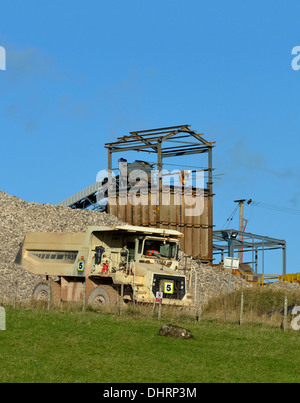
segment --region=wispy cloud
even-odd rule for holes
[[[6,48],[6,69],[5,74],[1,75],[1,88],[0,86],[2,108],[1,113],[1,117],[6,120],[9,120],[23,129],[31,132],[37,129],[42,116],[47,104],[47,97],[44,90],[46,84],[48,87],[54,81],[61,79],[62,75],[53,57],[34,47],[21,48],[0,37],[2,45]]]
[[[34,116],[28,116],[24,111],[24,109],[21,104],[17,101],[12,101],[8,106],[4,108],[2,112],[2,116],[6,119],[8,119],[13,121],[18,125],[25,129],[25,130],[32,131],[36,130],[37,126],[37,121],[32,117]]]
[[[290,169],[279,170],[271,168],[268,163],[266,155],[260,152],[254,151],[246,145],[244,138],[237,141],[229,152],[231,159],[232,164],[236,167],[237,165],[241,169],[245,169],[249,172],[254,171],[262,171],[270,174],[278,178],[284,179],[295,175],[295,173]]]
[[[278,161],[263,150],[255,150],[252,146],[248,144],[246,138],[242,138],[235,141],[232,146],[226,149],[226,146],[216,149],[215,163],[216,173],[224,173],[224,180],[215,182],[217,186],[223,186],[227,183],[226,179],[231,178],[231,182],[241,185],[247,183],[253,183],[263,182],[266,189],[269,185],[274,186],[274,179],[278,182],[278,186],[285,186],[288,182],[291,189],[287,195],[287,203],[292,207],[298,207],[300,203],[300,173],[299,167],[295,166],[295,161],[286,161],[282,170],[283,165],[280,160]]]
[[[18,49],[9,43],[5,45],[6,53],[6,79],[9,80],[10,84],[13,82],[18,85],[23,82],[24,82],[33,77],[42,77],[50,80],[57,79],[61,74],[54,58],[38,49],[33,47],[22,49]]]

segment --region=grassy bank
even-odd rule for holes
[[[205,318],[198,323],[188,317],[173,318],[173,323],[189,328],[195,337],[191,340],[184,340],[158,336],[159,327],[167,320],[159,320],[129,311],[122,315],[64,310],[14,309],[8,307],[6,311],[6,321],[7,331],[0,331],[0,382],[53,382],[148,383],[257,382],[300,382],[299,332],[291,330],[284,332],[277,327],[254,323],[239,326],[235,323],[225,322],[212,318]]]
[[[287,296],[288,305],[293,305],[300,306],[300,291],[273,290],[266,288],[243,289],[243,323],[258,323],[276,327],[280,327],[282,323],[283,317],[279,312],[284,306],[284,298]],[[221,295],[210,300],[208,305],[204,307],[203,314],[203,318],[217,319],[223,321],[227,321],[238,322],[241,309],[241,291],[231,292],[229,296],[225,295]],[[271,311],[274,314],[270,315]]]

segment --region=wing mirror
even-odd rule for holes
[[[97,265],[101,263],[103,252],[104,254],[105,248],[101,246],[97,246],[96,248],[95,246],[95,264]]]

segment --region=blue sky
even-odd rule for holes
[[[300,86],[300,72],[292,69],[292,47],[300,45],[299,13],[300,3],[295,1],[278,2],[258,1],[219,1],[171,0],[151,1],[53,0],[18,0],[12,1],[2,0],[0,16],[0,45],[6,48],[6,71],[0,71],[1,190],[28,201],[56,203],[95,182],[97,172],[107,166],[107,156],[103,144],[131,131],[183,124],[189,124],[208,140],[216,142],[213,157],[215,172],[214,225],[220,230],[235,207],[234,199],[244,198],[300,210],[299,130],[300,126],[299,102]],[[247,231],[287,240],[287,272],[300,272],[298,253],[299,216],[251,206],[245,206],[245,217],[248,221]],[[273,273],[281,270],[281,255],[269,252],[272,256],[266,272]],[[186,161],[194,165],[200,164],[196,158]],[[238,227],[237,214],[231,226]]]

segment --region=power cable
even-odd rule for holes
[[[279,206],[267,203],[255,201],[251,201],[251,205],[253,205],[253,206],[267,209],[280,212],[292,214],[296,215],[300,215],[300,210],[298,209],[291,208],[287,207]]]
[[[223,230],[226,224],[227,224],[226,230],[227,228],[228,230],[229,225],[232,221],[238,209],[238,205],[237,205],[228,218],[224,224],[222,228]]]

